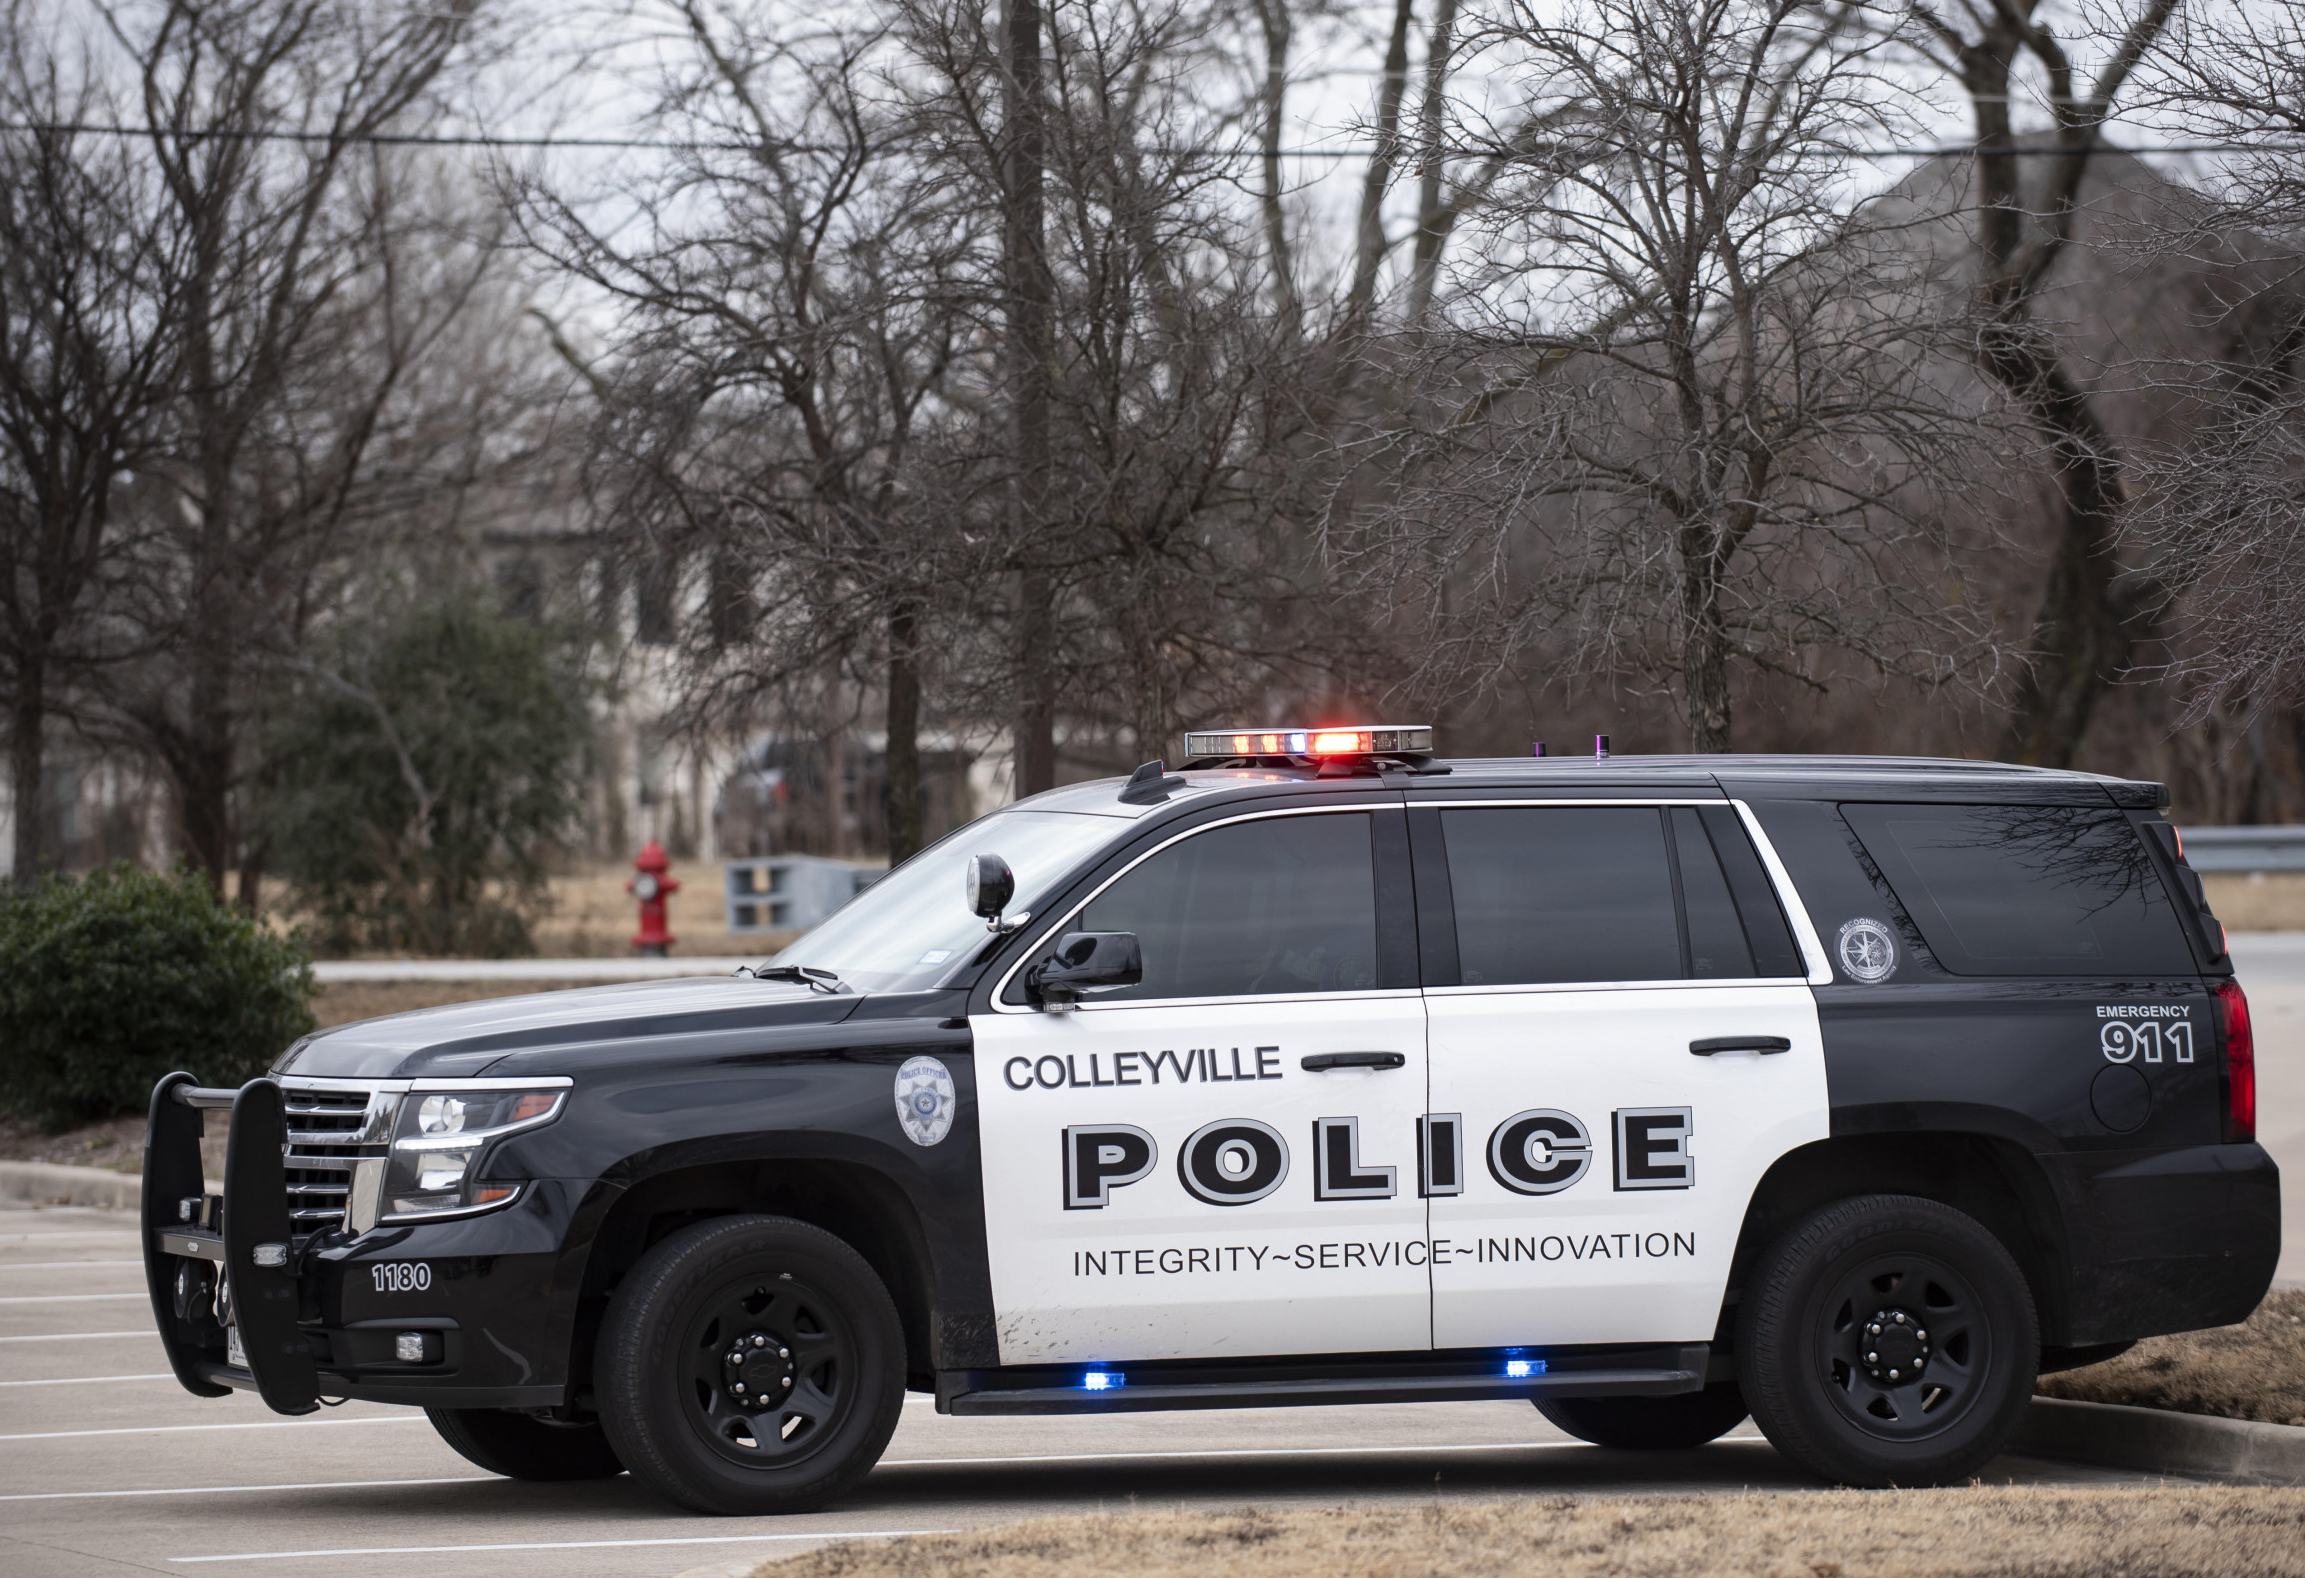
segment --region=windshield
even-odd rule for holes
[[[1113,818],[1082,813],[1015,810],[994,813],[953,833],[889,873],[774,958],[775,966],[804,966],[833,970],[847,986],[859,991],[926,990],[988,937],[985,920],[969,912],[962,871],[969,856],[991,852],[1006,859],[1017,880],[1008,915],[1039,911],[1048,892],[1086,857],[1128,829]]]

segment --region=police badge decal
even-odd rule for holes
[[[1860,917],[1843,923],[1836,935],[1835,953],[1844,970],[1853,980],[1865,984],[1876,984],[1888,978],[1897,966],[1897,950],[1894,935],[1886,924],[1878,920]]]
[[[946,1066],[937,1058],[923,1055],[910,1058],[899,1068],[894,1085],[894,1098],[900,1124],[907,1138],[917,1145],[929,1147],[939,1144],[950,1132],[957,1106],[956,1086]]]

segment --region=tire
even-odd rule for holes
[[[2032,1394],[2039,1352],[2035,1311],[2025,1279],[2003,1245],[1977,1221],[1941,1203],[1911,1196],[1875,1195],[1844,1200],[1818,1210],[1778,1239],[1757,1262],[1745,1288],[1736,1334],[1742,1393],[1764,1434],[1788,1460],[1827,1481],[1858,1487],[1914,1486],[1964,1481],[2007,1445]]]
[[[570,1481],[608,1478],[623,1473],[623,1466],[598,1423],[566,1426],[503,1410],[426,1408],[425,1413],[445,1442],[464,1458],[489,1472],[524,1481]]]
[[[1696,1392],[1660,1397],[1533,1397],[1537,1410],[1556,1427],[1574,1437],[1599,1446],[1631,1450],[1672,1450],[1699,1447],[1730,1431],[1749,1415],[1737,1383],[1719,1381]]]
[[[748,1215],[716,1218],[676,1232],[650,1250],[626,1277],[610,1303],[600,1336],[595,1381],[607,1437],[633,1476],[678,1506],[732,1516],[812,1511],[853,1488],[875,1465],[899,1421],[905,1378],[905,1346],[895,1306],[872,1268],[848,1245],[813,1225],[786,1218]]]

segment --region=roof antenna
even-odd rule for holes
[[[1545,742],[1536,739],[1532,744],[1532,756],[1536,758],[1545,758],[1547,754]]]
[[[1595,735],[1595,745],[1594,756],[1596,760],[1603,760],[1610,757],[1610,736],[1604,732]]]

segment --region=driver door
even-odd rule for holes
[[[1416,986],[1404,812],[1394,805],[1255,815],[1188,832],[1127,867],[1049,934],[1043,955],[1068,931],[1134,932],[1144,951],[1144,980],[1059,1013],[1036,1010],[1014,970],[974,1028],[991,1277],[1003,1364],[1427,1349],[1430,1345],[1430,1293],[1415,1141],[1426,1088],[1424,1005]]]

